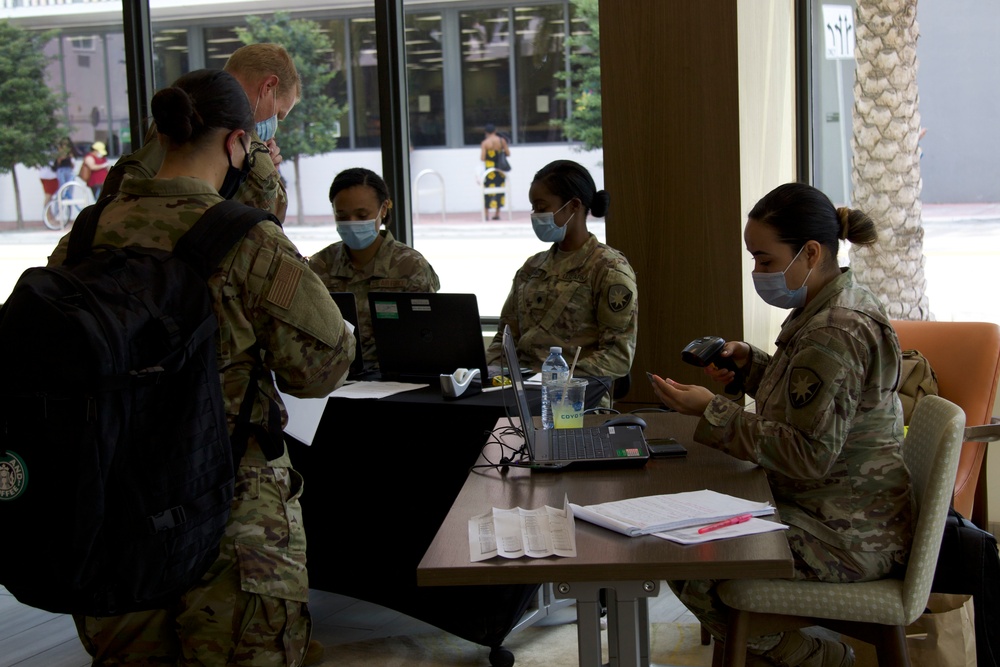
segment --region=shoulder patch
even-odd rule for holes
[[[809,404],[819,393],[823,383],[819,376],[812,370],[805,367],[792,367],[788,387],[788,399],[793,408],[802,408]]]
[[[298,287],[303,271],[303,267],[291,259],[284,257],[281,260],[266,300],[281,308],[287,309],[291,304]]]
[[[612,312],[620,312],[629,306],[632,300],[633,296],[632,290],[625,285],[615,284],[608,289],[608,305]]]

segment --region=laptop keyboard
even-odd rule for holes
[[[587,428],[583,429],[555,429],[550,432],[550,439],[552,458],[556,460],[565,459],[572,460],[606,458],[612,457],[613,451],[608,433],[605,429],[595,428]]]

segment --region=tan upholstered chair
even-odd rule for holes
[[[965,411],[968,428],[990,424],[1000,376],[1000,327],[993,323],[967,322],[892,321],[902,349],[917,349],[928,359],[937,377],[940,395],[958,405]],[[957,474],[954,495],[954,508],[982,529],[988,529],[986,463],[987,443],[968,440],[963,446]]]
[[[964,432],[965,416],[958,406],[940,397],[930,396],[921,400],[915,408],[903,450],[919,511],[908,565],[903,579],[885,579],[871,582],[843,584],[790,580],[733,580],[719,583],[718,592],[723,602],[731,608],[722,662],[725,667],[744,667],[747,638],[784,630],[819,625],[876,645],[880,667],[905,667],[909,666],[904,628],[922,614],[929,596],[946,518],[951,501]],[[715,664],[718,664],[720,649],[717,643]]]

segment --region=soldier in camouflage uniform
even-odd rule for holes
[[[260,443],[252,436],[236,473],[235,495],[218,558],[198,583],[168,608],[104,618],[76,617],[81,642],[99,665],[193,664],[205,665],[300,666],[311,635],[305,537],[299,500],[304,485],[284,450],[277,459],[267,460]],[[282,405],[275,384],[283,391],[299,397],[323,397],[342,383],[354,355],[354,342],[328,292],[278,226],[268,220],[254,226],[228,254],[209,281],[220,322],[216,352],[231,433],[254,368],[263,361],[266,372],[257,380],[259,393],[252,410],[251,423],[267,428],[269,404]],[[186,75],[152,99],[152,110],[166,146],[166,157],[156,179],[129,178],[100,217],[94,243],[170,249],[209,207],[221,201],[220,191],[234,193],[241,174],[254,157],[245,144],[253,126],[250,104],[236,80],[221,70],[200,70]],[[68,235],[60,241],[48,263],[62,263],[68,244]],[[282,423],[288,420],[282,406]]]
[[[300,78],[290,57],[284,47],[266,43],[249,45],[237,49],[226,62],[225,69],[238,80],[253,105],[255,127],[249,135],[250,152],[254,154],[269,155],[271,159],[256,159],[234,199],[250,206],[270,211],[283,222],[288,204],[287,194],[277,167],[281,161],[280,150],[272,136],[278,120],[284,119],[301,96]],[[154,123],[150,128],[140,149],[119,159],[109,173],[101,193],[108,196],[117,194],[125,177],[152,178],[160,168],[165,155],[165,149],[157,140],[157,130]]]
[[[374,366],[377,361],[377,352],[373,336],[368,292],[437,292],[440,288],[439,278],[432,267],[418,251],[396,241],[389,230],[379,228],[389,222],[392,206],[384,180],[372,171],[362,168],[352,168],[340,172],[333,181],[329,194],[342,241],[330,245],[309,258],[309,264],[331,292],[353,292],[357,303],[358,327],[364,360]]]
[[[566,159],[548,164],[536,174],[529,191],[532,208],[532,225],[540,241],[553,243],[552,247],[528,259],[515,275],[511,290],[501,311],[499,331],[487,350],[487,363],[498,364],[502,353],[502,333],[506,324],[511,327],[521,364],[538,372],[553,345],[561,346],[568,359],[581,347],[575,374],[579,375],[621,377],[629,373],[635,352],[638,308],[635,273],[622,253],[597,241],[596,237],[587,231],[586,221],[588,213],[600,218],[606,214],[609,198],[605,190],[597,191],[591,175],[580,165]]]
[[[740,366],[746,392],[755,398],[756,414],[744,411],[743,406],[701,387],[655,378],[656,393],[669,408],[701,416],[694,439],[765,468],[781,520],[791,527],[786,534],[795,560],[795,578],[845,583],[890,577],[906,560],[912,536],[913,510],[909,476],[900,452],[903,434],[902,409],[896,393],[900,359],[899,343],[883,308],[874,295],[856,283],[850,270],[836,266],[839,239],[869,245],[877,240],[874,225],[867,215],[846,208],[836,209],[822,193],[804,184],[787,184],[766,195],[750,213],[745,233],[746,245],[756,261],[754,280],[759,296],[772,305],[794,309],[784,323],[773,356],[745,343],[727,342],[725,351]],[[852,665],[854,655],[845,644],[812,638],[797,631],[751,639],[749,646],[755,664]],[[714,592],[714,581],[672,582],[671,587],[717,638],[724,639],[727,611]],[[709,373],[722,382],[732,381],[734,373],[712,368]]]

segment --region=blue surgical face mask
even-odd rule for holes
[[[768,273],[752,272],[752,277],[755,289],[760,297],[767,303],[776,307],[790,309],[798,308],[806,304],[807,288],[806,283],[813,268],[810,268],[800,287],[794,290],[789,289],[784,275],[802,252],[803,247],[781,273]]]
[[[566,235],[569,220],[561,227],[556,224],[554,218],[555,214],[559,212],[569,204],[567,202],[555,212],[536,213],[532,212],[530,216],[534,232],[540,241],[550,243],[559,243],[563,241]]]
[[[255,129],[262,142],[267,142],[273,138],[276,132],[278,123],[276,105],[276,89],[273,89],[273,106],[275,113],[270,117],[264,120],[257,122]],[[255,115],[256,113],[256,104],[255,106]]]
[[[336,229],[345,244],[352,250],[363,250],[372,245],[378,237],[382,216],[378,215],[375,219],[363,221],[345,221],[337,222]]]

